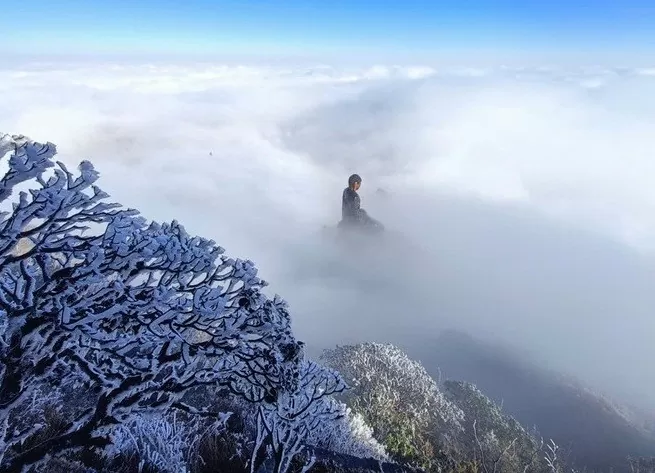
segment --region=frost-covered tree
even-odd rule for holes
[[[135,412],[163,411],[171,407],[194,410],[181,401],[188,389],[207,384],[222,386],[252,402],[275,404],[282,393],[295,391],[302,345],[292,336],[288,311],[282,298],[267,299],[260,290],[267,284],[258,278],[252,262],[226,258],[223,249],[210,240],[188,235],[179,223],[149,223],[134,210],[106,201],[108,195],[94,185],[99,176],[89,161],[82,161],[77,177],[53,157],[57,152],[53,143],[41,144],[19,137],[4,137],[0,142],[0,156],[7,169],[0,183],[0,294],[0,451],[5,452],[1,467],[12,472],[66,450],[91,445],[102,447],[109,442],[108,432]],[[72,393],[85,389],[89,396],[56,436],[34,442],[41,426],[37,423],[15,428],[17,417],[35,389],[45,384],[65,386]]]
[[[192,402],[206,405],[213,410],[230,413],[231,425],[222,440],[223,447],[203,444],[204,456],[212,457],[217,449],[231,451],[229,462],[233,465],[223,464],[222,468],[245,472],[247,462],[249,471],[271,471],[277,468],[281,471],[286,467],[291,471],[296,471],[295,466],[310,468],[313,457],[322,462],[327,452],[383,461],[389,461],[384,449],[372,435],[372,429],[366,425],[361,417],[350,411],[346,405],[334,398],[333,394],[340,392],[346,387],[339,374],[308,359],[303,359],[299,370],[300,381],[296,389],[280,396],[275,404],[253,404],[233,395],[212,396],[202,390]],[[243,457],[248,452],[248,461]],[[198,458],[204,463],[208,460]]]
[[[261,404],[256,415],[257,435],[250,470],[254,473],[259,465],[255,460],[262,444],[270,446],[273,459],[273,473],[285,473],[294,457],[306,451],[310,437],[324,437],[333,429],[337,420],[345,414],[339,403],[334,400],[333,395],[343,391],[346,386],[339,374],[308,359],[303,359],[300,364],[299,379],[296,389],[282,392],[275,404]],[[310,468],[315,459],[310,457],[306,465],[306,469]]]
[[[322,358],[328,365],[338,370],[351,387],[344,395],[345,402],[370,425],[376,438],[384,444],[391,455],[399,459],[410,461],[430,469],[441,451],[461,428],[464,412],[446,398],[421,364],[411,359],[401,350],[393,345],[376,343],[364,343],[359,345],[341,346],[324,352]]]

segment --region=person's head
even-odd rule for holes
[[[348,184],[350,188],[356,191],[360,188],[362,179],[361,178],[358,174],[353,174],[349,177],[348,182]]]

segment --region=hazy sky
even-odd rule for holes
[[[655,45],[655,5],[649,0],[601,0],[506,1],[474,0],[466,3],[425,0],[409,0],[401,2],[360,0],[342,1],[282,0],[274,2],[243,0],[134,1],[26,0],[19,2],[2,2],[0,51],[14,53],[102,54],[107,53],[132,54],[147,53],[170,54],[301,54],[366,55],[395,54],[397,59],[409,54],[424,57],[465,54],[479,57],[492,56],[573,55],[582,60],[592,56],[598,61],[611,57],[620,60],[649,57]]]

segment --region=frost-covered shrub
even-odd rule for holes
[[[106,451],[110,462],[117,457],[125,457],[136,456],[140,466],[148,465],[163,473],[188,473],[186,452],[193,439],[195,432],[176,419],[175,413],[166,416],[158,415],[136,415],[129,421],[117,427],[112,434],[112,447]]]
[[[339,371],[351,388],[343,396],[345,402],[371,426],[375,437],[386,446],[387,452],[396,458],[414,462],[426,467],[430,466],[441,450],[460,430],[464,415],[460,409],[446,398],[419,362],[410,359],[398,348],[392,345],[375,343],[364,343],[350,346],[341,346],[324,352],[322,359],[330,366]]]
[[[372,411],[375,404],[382,409],[377,411],[384,415],[391,408],[401,406],[416,426],[433,422],[445,428],[458,428],[464,417],[462,410],[445,398],[435,382],[420,363],[411,359],[397,347],[389,344],[370,343],[348,346],[341,346],[324,352],[321,359],[328,365],[339,371],[351,388],[348,394],[357,411]],[[371,417],[375,417],[375,412],[369,412]]]
[[[0,268],[0,446],[4,455],[0,460],[3,470],[14,472],[66,460],[67,452],[94,449],[115,457],[131,453],[155,469],[183,471],[185,447],[197,453],[217,433],[192,438],[164,415],[176,410],[205,418],[219,414],[189,402],[188,392],[204,387],[225,391],[251,406],[242,410],[253,423],[233,437],[236,457],[245,457],[244,448],[251,449],[251,470],[268,458],[276,473],[284,473],[292,462],[308,453],[304,470],[310,469],[312,441],[327,440],[337,447],[354,453],[380,455],[381,451],[361,424],[346,421],[347,411],[332,397],[346,387],[338,373],[305,359],[301,343],[294,339],[285,302],[277,296],[270,300],[260,291],[264,286],[252,262],[227,258],[213,241],[188,235],[180,224],[148,222],[135,211],[107,201],[108,195],[94,185],[99,176],[89,161],[81,162],[78,176],[51,158],[57,153],[54,144],[37,144],[23,137],[5,137],[0,140],[0,154],[8,166],[0,188]],[[13,419],[26,407],[38,386],[52,386],[58,383],[66,393],[65,420],[47,435],[39,422],[24,423],[19,429]]]
[[[105,464],[111,467],[125,462],[130,463],[135,463],[141,468],[150,468],[162,473],[182,473],[194,471],[194,466],[198,464],[199,443],[209,436],[218,437],[227,432],[226,424],[232,413],[224,413],[209,421],[195,417],[187,417],[184,421],[177,412],[173,411],[165,415],[136,415],[128,421],[117,427],[111,434],[112,444],[105,452]],[[230,435],[239,436],[238,432]]]
[[[384,446],[377,441],[374,437],[372,428],[366,423],[362,415],[354,412],[344,404],[335,400],[334,402],[339,404],[339,408],[342,412],[342,416],[337,419],[329,430],[325,432],[316,432],[312,434],[308,440],[309,444],[339,453],[355,456],[362,458],[372,458],[382,461],[388,461],[389,459]]]
[[[30,396],[24,398],[20,404],[20,408],[13,411],[3,420],[3,426],[0,430],[3,441],[11,435],[18,436],[24,432],[35,432],[32,436],[26,437],[24,442],[17,446],[19,451],[25,451],[54,436],[58,435],[66,429],[66,411],[63,403],[65,395],[59,387],[42,384],[35,385]],[[4,456],[8,453],[7,448],[0,448],[0,464],[2,464]]]
[[[544,460],[547,453],[542,441],[537,439],[517,421],[509,415],[503,414],[499,406],[486,396],[474,384],[458,381],[445,381],[444,392],[449,399],[463,410],[467,419],[463,424],[464,428],[460,433],[457,444],[459,450],[458,455],[460,459],[473,459],[482,471],[501,471],[510,473],[528,471],[545,473],[550,471]]]
[[[256,416],[257,434],[251,462],[251,472],[257,471],[256,457],[262,445],[266,445],[270,450],[273,461],[273,473],[284,473],[289,468],[294,457],[302,455],[306,450],[311,435],[325,437],[334,427],[336,422],[343,414],[339,404],[334,401],[333,395],[343,391],[347,387],[337,372],[308,359],[303,359],[299,364],[298,381],[295,389],[280,392],[275,404],[260,404]],[[310,468],[316,458],[311,457],[307,460],[306,469]]]
[[[28,398],[27,396],[22,404],[20,411],[14,412],[10,418],[13,428],[18,431],[24,431],[33,428],[39,431],[48,427],[53,428],[52,422],[47,424],[55,418],[63,418],[63,407],[64,395],[59,387],[55,387],[46,385],[36,385]]]
[[[258,278],[253,262],[227,258],[222,248],[210,240],[188,235],[179,223],[149,223],[134,210],[106,201],[108,195],[95,185],[99,175],[88,161],[81,162],[77,176],[51,158],[57,153],[53,143],[41,144],[17,136],[0,139],[0,158],[8,165],[0,186],[0,270],[0,426],[3,468],[12,472],[43,461],[46,457],[81,447],[104,448],[109,442],[109,434],[115,425],[128,421],[135,412],[165,412],[171,408],[191,410],[182,400],[186,391],[200,385],[222,386],[253,403],[276,404],[281,393],[295,391],[302,345],[294,339],[285,302],[279,298],[267,299],[260,290],[267,284]],[[20,411],[38,386],[59,383],[88,393],[85,407],[72,412],[68,422],[53,437],[30,443],[42,430],[38,422],[20,430],[11,425],[12,414]]]

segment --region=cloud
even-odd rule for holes
[[[392,340],[404,333],[420,337],[450,327],[505,340],[529,349],[555,369],[565,369],[623,398],[654,404],[655,374],[646,367],[655,354],[651,338],[655,331],[652,252],[655,233],[652,139],[655,134],[655,80],[651,69],[474,67],[445,69],[435,66],[246,65],[66,62],[4,65],[0,77],[0,129],[58,143],[61,159],[69,165],[90,158],[102,174],[102,187],[117,200],[157,220],[179,219],[191,231],[217,240],[232,255],[254,259],[273,290],[290,300],[297,334],[315,347],[365,339]],[[324,226],[334,225],[340,217],[340,193],[350,172],[363,174],[362,204],[389,227],[385,240],[338,243]]]

